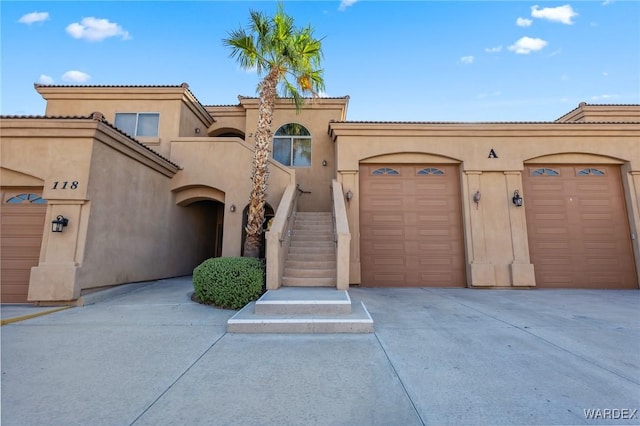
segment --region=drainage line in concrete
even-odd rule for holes
[[[426,425],[419,412],[406,387],[404,383],[390,359],[384,346],[378,336],[376,332],[374,334],[388,362],[399,381],[413,408],[416,415],[420,421],[423,426]]]
[[[152,402],[130,423],[130,426],[134,425],[148,410],[152,407],[183,377],[220,341],[227,333],[225,332],[216,340],[182,373],[178,377],[174,382],[173,382]]]

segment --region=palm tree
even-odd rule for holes
[[[304,103],[304,95],[318,96],[318,92],[324,89],[323,70],[319,68],[322,55],[321,48],[321,40],[314,38],[312,27],[297,28],[292,17],[284,13],[283,7],[280,3],[274,16],[269,17],[260,12],[250,11],[250,21],[247,29],[242,28],[229,32],[229,37],[222,40],[224,45],[231,48],[230,57],[234,58],[243,69],[255,70],[262,79],[258,86],[259,96],[258,122],[254,138],[255,148],[251,178],[252,188],[250,196],[244,250],[244,257],[258,257],[262,238],[265,205],[268,186],[268,161],[272,136],[271,124],[277,96],[292,98],[299,113]]]

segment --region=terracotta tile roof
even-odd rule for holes
[[[351,99],[348,95],[347,96],[337,97],[317,97],[319,98],[306,97],[302,99],[312,101],[315,100],[338,100]],[[210,104],[204,106],[206,107],[236,107],[242,105],[239,103],[237,104]],[[259,100],[259,97],[251,96],[245,96],[239,95],[238,98],[240,100],[244,99],[253,100]],[[282,99],[292,100],[294,98],[277,98]]]
[[[33,115],[22,116],[16,115],[0,115],[0,119],[36,119],[59,120],[90,120],[99,121],[125,136],[132,141],[146,150],[150,152],[159,158],[177,168],[180,168],[180,166],[131,136],[122,131],[106,120],[102,114],[97,112],[87,116],[55,116]]]
[[[578,125],[601,124],[619,124],[621,125],[632,124],[636,125],[640,122],[612,121],[588,121],[582,122],[572,121],[568,122],[546,121],[478,121],[480,122],[462,121],[348,121],[341,121],[331,120],[330,123],[349,124],[403,124],[454,125],[478,125],[489,124],[493,125],[500,124],[542,124],[565,125]]]

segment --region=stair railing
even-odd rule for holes
[[[286,187],[270,228],[266,235],[266,288],[270,290],[274,290],[280,287],[287,255],[290,246],[292,229],[297,210],[297,202],[299,195],[297,186],[292,183]]]
[[[336,281],[338,290],[348,290],[349,286],[350,245],[351,236],[349,230],[348,220],[344,198],[342,185],[338,181],[334,179],[331,186],[332,211],[332,215],[334,222],[334,233],[336,241]]]

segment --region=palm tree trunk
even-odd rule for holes
[[[255,148],[252,175],[252,184],[246,229],[246,239],[244,245],[244,257],[259,257],[262,241],[263,225],[265,217],[265,207],[268,185],[268,162],[270,151],[270,145],[272,137],[271,126],[276,96],[276,88],[278,80],[278,69],[271,71],[264,79],[261,86],[257,129],[255,135]]]

